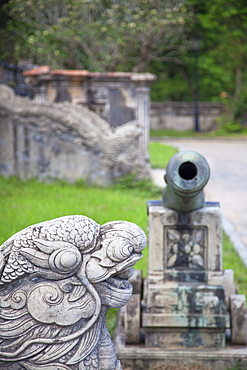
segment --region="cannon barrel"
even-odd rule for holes
[[[204,196],[203,187],[207,184],[210,174],[210,168],[205,158],[197,152],[191,151],[181,151],[173,156],[167,164],[166,171],[164,178],[167,185],[164,189],[162,203],[163,201],[163,206],[183,212],[192,211],[200,208],[204,206]]]

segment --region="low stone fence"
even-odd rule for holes
[[[193,102],[171,102],[159,103],[155,102],[151,104],[150,121],[151,129],[155,130],[164,129],[169,129],[181,131],[189,130],[194,129],[195,113],[195,108]],[[224,113],[224,105],[220,103],[200,102],[199,105],[199,125],[200,131],[209,131],[213,130],[217,128],[217,119],[220,115]]]
[[[44,102],[58,103],[68,101],[74,104],[81,105],[88,108],[109,123],[110,127],[116,128],[132,121],[137,121],[142,130],[141,142],[142,150],[142,155],[148,158],[148,148],[150,120],[150,91],[152,82],[156,79],[155,75],[148,73],[129,73],[115,72],[103,73],[91,72],[84,70],[53,70],[48,66],[41,66],[31,70],[23,72],[27,83],[32,87],[35,99]]]
[[[82,179],[89,183],[104,186],[111,184],[117,178],[135,173],[138,179],[150,177],[150,166],[143,152],[143,130],[137,121],[123,124],[113,130],[107,122],[94,112],[82,105],[75,105],[69,102],[52,103],[48,101],[39,101],[17,96],[9,86],[0,83],[0,174],[7,177],[14,175],[24,179],[35,177],[41,180],[57,178],[72,182]]]

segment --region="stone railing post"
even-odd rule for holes
[[[138,87],[136,88],[137,96],[137,120],[138,122],[141,126],[144,132],[142,136],[142,146],[141,144],[142,154],[147,158],[148,158],[148,154],[149,152],[148,147],[150,135],[150,89],[147,87]]]

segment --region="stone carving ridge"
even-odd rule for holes
[[[141,228],[132,223],[124,221],[113,221],[100,226],[93,220],[85,216],[76,215],[63,217],[30,226],[14,235],[0,246],[0,367],[16,370],[22,369],[33,370],[47,369],[52,370],[86,370],[93,369],[118,370],[122,368],[116,357],[114,348],[105,323],[105,317],[109,307],[121,307],[129,301],[133,289],[128,279],[133,273],[133,265],[142,257],[141,253],[146,244],[146,238]]]

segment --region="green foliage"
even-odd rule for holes
[[[232,121],[224,123],[223,127],[224,128],[222,129],[226,131],[226,133],[239,133],[243,131],[243,127],[240,123]]]
[[[224,93],[224,98],[222,99],[226,107],[226,113],[219,117],[218,120],[219,126],[221,131],[228,133],[246,133],[247,129],[247,90],[244,86],[235,97],[229,97],[227,93]]]
[[[24,56],[24,54],[38,64],[48,64],[53,68],[87,69],[100,72],[122,70],[147,71],[151,60],[174,60],[178,58],[179,52],[186,40],[183,39],[184,25],[184,16],[183,1],[175,0],[169,0],[165,2],[158,0],[149,1],[145,0],[134,0],[130,3],[122,0],[44,0],[9,0],[7,5],[2,8],[9,16],[8,29],[16,36],[13,48],[14,55]]]
[[[202,56],[200,62],[200,68],[206,72],[208,70],[208,81],[211,81],[211,89],[218,89],[214,92],[220,93],[219,89],[222,88],[222,91],[227,91],[228,95],[236,95],[240,90],[242,85],[246,83],[246,73],[244,72],[247,59],[247,46],[245,41],[247,29],[247,3],[243,0],[238,1],[230,0],[216,0],[212,2],[203,2],[200,0],[191,0],[188,2],[195,7],[195,32],[198,32],[202,40]]]
[[[152,99],[155,101],[172,100],[181,101],[193,101],[195,94],[195,86],[196,82],[195,65],[197,58],[198,68],[198,74],[197,79],[200,101],[221,101],[221,92],[226,92],[231,96],[234,101],[242,87],[247,85],[247,72],[245,67],[247,60],[247,46],[245,39],[247,31],[247,7],[245,1],[223,0],[208,1],[198,0],[187,0],[184,7],[191,16],[186,19],[185,30],[185,34],[190,43],[187,47],[186,51],[181,56],[179,64],[171,63],[162,65],[162,69],[158,64],[151,65],[153,73],[157,74],[158,77],[156,82],[153,86]],[[198,50],[195,50],[196,38],[198,36]]]
[[[152,85],[151,96],[151,100],[156,102],[161,101],[192,101],[194,98],[194,94],[193,90],[188,82],[189,77],[186,74],[184,65],[178,65],[171,62],[170,63],[158,62],[153,62],[150,66],[150,72],[154,73],[157,77],[157,79]],[[190,71],[187,72],[191,75],[191,81],[193,77],[193,73]],[[187,70],[189,70],[189,66],[187,66]]]
[[[239,366],[237,365],[233,367],[225,369],[228,370],[242,370],[243,368],[241,364],[241,362]],[[239,360],[238,362],[240,362]]]
[[[217,135],[228,136],[230,137],[234,134],[240,134],[244,133],[244,127],[239,122],[235,121],[233,121],[232,116],[229,112],[223,114],[219,117],[216,119],[218,124],[218,129],[216,132],[219,134]]]
[[[240,92],[238,94],[236,98],[232,108],[233,118],[235,120],[237,120],[243,124],[247,124],[247,86],[246,88],[242,88]]]
[[[196,0],[134,0],[130,2],[119,0],[9,0],[7,5],[1,6],[3,23],[0,27],[0,56],[6,61],[16,63],[21,59],[31,59],[33,63],[49,65],[53,68],[86,69],[93,71],[120,71],[151,72],[157,75],[157,79],[152,88],[152,101],[194,101],[196,81],[195,67],[196,57],[198,60],[198,75],[199,97],[200,101],[221,101],[221,93],[226,92],[233,103],[231,113],[235,114],[239,108],[237,97],[241,100],[240,92],[247,86],[247,45],[245,41],[247,30],[247,6],[245,0],[216,0],[212,1]],[[199,36],[199,51],[195,50],[195,38]]]
[[[180,64],[163,64],[162,69],[155,64],[152,71],[158,75],[157,81],[153,86],[152,99],[156,101],[169,100],[193,101],[195,93],[195,67],[196,57],[198,60],[198,76],[199,98],[202,101],[221,101],[221,93],[225,91],[233,102],[237,104],[237,98],[240,94],[241,89],[247,86],[247,71],[245,67],[247,60],[247,45],[245,40],[247,32],[247,5],[245,0],[236,1],[232,0],[217,0],[213,1],[195,0],[186,0],[185,7],[191,16],[187,18],[185,26],[186,36],[190,41],[190,45],[180,59]],[[195,36],[198,37],[198,51],[195,50]],[[180,78],[180,84],[176,83]]]

